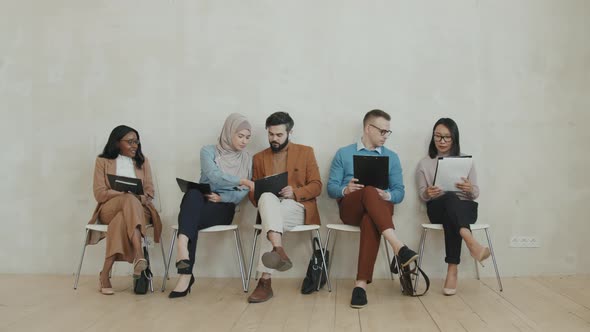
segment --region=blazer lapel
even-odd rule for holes
[[[116,159],[106,159],[106,166],[105,171],[106,173],[104,177],[106,181],[106,184],[109,189],[112,189],[106,175],[109,174],[116,175]]]
[[[299,148],[296,144],[292,143],[290,143],[289,149],[287,155],[287,163],[288,179],[288,183],[294,183],[293,181],[298,172],[297,168],[299,153]]]

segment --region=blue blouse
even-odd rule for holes
[[[216,193],[221,197],[221,201],[230,203],[239,204],[248,193],[249,189],[243,189],[239,187],[240,178],[237,176],[229,174],[223,172],[215,162],[215,145],[209,145],[202,147],[200,152],[201,172],[200,183],[207,183],[211,186],[211,190]],[[250,160],[248,179],[251,179],[252,174],[252,161]]]

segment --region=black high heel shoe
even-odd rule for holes
[[[169,295],[168,297],[171,298],[177,298],[186,296],[190,291],[191,287],[195,281],[194,275],[192,274],[191,273],[191,278],[188,286],[186,290],[181,292],[172,291]]]

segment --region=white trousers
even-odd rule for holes
[[[272,274],[275,270],[264,266],[261,259],[263,253],[272,251],[273,247],[271,242],[268,240],[267,235],[269,231],[283,233],[290,230],[296,226],[304,224],[305,218],[305,209],[303,205],[292,199],[280,199],[272,193],[263,193],[258,202],[258,210],[261,216],[262,232],[259,236],[261,237],[260,250],[259,249],[260,256],[257,270],[262,273],[267,273]]]

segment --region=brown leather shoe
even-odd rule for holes
[[[273,292],[271,286],[271,279],[266,279],[260,278],[256,288],[248,298],[248,303],[259,303],[264,302],[268,300],[273,297]]]
[[[293,265],[291,261],[286,254],[283,247],[274,247],[272,251],[263,254],[262,259],[263,265],[268,268],[277,270],[282,272],[290,269]]]

